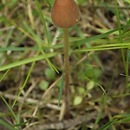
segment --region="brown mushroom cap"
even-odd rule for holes
[[[79,8],[78,7],[74,1],[75,0],[55,0],[55,2],[52,9],[51,15],[53,23],[57,26],[63,28],[68,28],[74,25],[78,22],[80,14]]]

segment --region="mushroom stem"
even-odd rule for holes
[[[70,73],[69,66],[69,42],[68,29],[64,29],[64,82],[65,80],[64,89],[64,96],[65,110],[65,114],[64,112],[65,115],[63,116],[68,117],[69,115],[69,110],[70,112],[69,103],[70,102],[69,95],[69,77]]]

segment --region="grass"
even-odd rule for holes
[[[63,101],[62,97],[63,83],[62,75],[63,67],[62,54],[63,56],[63,34],[61,30],[52,25],[50,13],[53,2],[48,0],[41,2],[37,0],[33,1],[21,1],[16,0],[6,3],[2,0],[0,7],[0,87],[1,103],[3,100],[2,111],[0,108],[0,124],[10,130],[26,129],[28,127],[35,126],[35,124],[43,122],[45,125],[49,120],[58,122],[59,114],[62,109],[58,104]],[[70,29],[70,40],[71,44],[70,55],[70,70],[72,74],[70,80],[71,88],[71,111],[73,116],[77,115],[81,113],[85,114],[93,111],[99,113],[94,117],[88,117],[92,119],[93,129],[106,130],[117,130],[129,126],[130,119],[129,117],[128,102],[130,94],[129,91],[130,84],[129,83],[129,66],[130,44],[129,39],[130,33],[129,29],[130,25],[128,5],[129,1],[121,1],[120,6],[118,0],[108,3],[104,1],[97,0],[93,3],[89,3],[89,1],[79,0],[78,2],[81,8],[81,20],[78,25]],[[97,15],[92,15],[92,13],[94,6],[102,12],[113,28],[109,28],[105,22],[99,17],[97,12],[93,13]],[[9,113],[5,116],[1,113],[6,113],[3,108],[5,107]],[[86,9],[86,5],[92,5],[91,8],[87,6],[88,10]],[[53,72],[55,72],[54,78],[51,78]],[[52,71],[45,71],[50,67]],[[86,19],[86,15],[84,12],[88,13],[88,17]],[[38,86],[43,85],[43,90]],[[82,130],[82,125],[78,125],[77,130],[79,126]],[[88,123],[85,127],[90,128]],[[54,120],[50,118],[54,116]],[[111,20],[108,16],[111,15]],[[34,115],[34,113],[37,108],[37,111]],[[118,109],[117,106],[122,108]],[[94,18],[96,20],[90,20]]]

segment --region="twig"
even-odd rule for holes
[[[56,122],[56,123],[43,124],[42,122],[39,124],[38,125],[34,124],[32,124],[36,126],[30,126],[29,128],[29,125],[27,129],[27,127],[23,129],[26,130],[34,130],[38,129],[39,130],[44,130],[42,129],[46,130],[50,129],[50,130],[54,129],[52,130],[58,130],[72,128],[76,127],[78,125],[82,124],[84,121],[86,124],[90,124],[88,123],[92,121],[91,120],[95,119],[97,115],[97,112],[95,111],[88,113],[85,115],[79,115],[75,117],[72,119],[65,120]]]

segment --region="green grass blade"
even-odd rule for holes
[[[9,43],[9,39],[10,40],[14,30],[14,28],[12,28],[9,32],[6,39],[5,44],[6,47]]]
[[[7,102],[3,96],[1,94],[1,97],[4,102],[9,110],[11,114],[14,118],[16,122],[16,123],[20,123],[17,121],[17,118],[12,108]]]
[[[38,51],[38,48],[36,47],[18,47],[11,46],[7,47],[2,47],[4,48],[0,47],[0,52],[4,52],[9,50],[10,51],[16,51],[14,52],[19,51],[24,51],[28,50],[29,52],[29,50]]]
[[[128,77],[129,75],[128,72],[129,74],[128,69],[129,64],[128,66],[128,60],[127,49],[125,49],[121,48],[122,60],[124,65],[126,78],[126,87],[128,84]],[[117,0],[114,0],[116,13],[117,22],[119,33],[119,41],[122,42],[123,42],[123,33],[121,32],[123,32],[121,28],[120,17],[120,13],[118,8],[118,4]]]
[[[11,125],[1,119],[0,120],[0,124],[6,128],[8,128],[8,130],[18,130],[15,128]]]
[[[20,66],[26,64],[36,61],[42,60],[45,59],[45,56],[41,55],[39,55],[34,57],[28,58],[24,60],[17,61],[6,65],[0,66],[0,71],[2,71],[12,68]],[[53,57],[57,54],[54,53],[52,54],[48,54],[46,55],[48,59],[49,58]]]
[[[18,99],[18,98],[21,94],[27,83],[30,77],[32,71],[35,65],[35,61],[34,61],[31,66],[29,70],[25,80],[22,86],[21,87],[19,92],[15,100],[14,101],[13,105],[11,106],[14,107]]]
[[[4,74],[0,77],[0,82],[3,80],[10,70],[11,69],[7,69]]]
[[[57,73],[58,71],[56,68],[47,57],[45,52],[44,52],[41,44],[43,43],[42,39],[37,35],[36,35],[30,27],[25,23],[24,24],[24,25],[26,29],[32,36],[33,38],[34,36],[34,39],[38,46],[40,52],[44,55],[45,59],[51,68],[52,69],[56,71]]]
[[[38,12],[40,16],[44,27],[45,32],[47,39],[49,45],[50,43],[50,38],[49,33],[47,28],[45,19],[43,14],[41,10],[40,4],[39,4],[38,0],[35,0],[36,5],[38,10]]]
[[[95,41],[95,40],[99,39],[104,38],[116,31],[118,30],[116,29],[112,29],[114,30],[111,30],[105,33],[94,36],[82,39],[82,40],[75,41],[71,44],[73,44],[73,46],[77,46],[85,44],[89,42]]]
[[[54,4],[54,0],[46,0],[50,7],[52,8],[53,4]]]
[[[115,120],[111,120],[113,121],[110,121],[104,125],[100,128],[98,129],[101,130],[108,130],[108,129],[111,125],[115,123]]]
[[[104,45],[101,45],[88,48],[82,49],[78,49],[72,52],[76,53],[80,52],[81,53],[91,51],[99,51],[110,50],[117,49],[126,48],[130,48],[130,43],[119,43],[117,44],[110,44],[106,45],[108,44]]]

